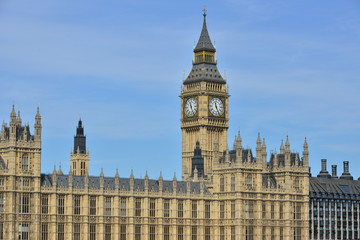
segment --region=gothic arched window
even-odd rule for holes
[[[249,190],[250,189],[253,187],[253,182],[251,174],[249,174],[246,179],[246,186]]]
[[[24,171],[28,171],[29,167],[28,156],[29,155],[25,154],[22,156],[22,170]]]

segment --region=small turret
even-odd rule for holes
[[[22,124],[22,120],[20,115],[20,111],[18,111],[18,114],[16,120],[16,124],[19,126],[23,125]]]
[[[238,162],[242,162],[242,139],[240,133],[240,131],[238,131],[238,135],[235,138],[234,144],[234,148],[236,151],[236,158]]]
[[[291,159],[290,144],[288,137],[289,136],[286,136],[285,149],[285,167],[287,167],[291,166]]]
[[[41,120],[41,116],[39,111],[39,107],[37,107],[37,112],[35,118],[34,130],[35,130],[34,136],[35,142],[36,142],[41,145],[41,135],[42,129]]]
[[[260,133],[258,133],[258,135],[256,143],[256,155],[257,163],[259,163],[259,165],[262,161],[262,142],[260,137]]]
[[[176,194],[177,192],[177,181],[176,172],[174,172],[173,181],[172,179],[173,189],[173,193]]]
[[[267,156],[266,147],[265,138],[263,138],[263,142],[261,150],[262,155],[262,159],[263,167],[265,168],[267,165]]]
[[[280,154],[285,154],[285,148],[284,147],[283,140],[281,141],[280,150]]]
[[[162,192],[163,190],[163,182],[162,171],[160,171],[160,175],[158,179],[159,187],[159,192]]]
[[[305,138],[303,146],[303,166],[306,167],[309,165],[309,156],[308,145],[306,137]]]
[[[16,124],[16,114],[14,105],[12,105],[12,110],[10,114],[10,125],[11,123]]]
[[[89,152],[86,148],[86,137],[84,134],[84,130],[81,119],[79,119],[77,128],[76,129],[76,134],[74,137],[74,148],[72,152],[71,150],[70,157],[70,162],[73,168],[74,175],[83,176],[89,172],[89,160],[90,162]]]

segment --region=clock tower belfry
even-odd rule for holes
[[[217,68],[216,54],[216,50],[212,43],[207,29],[206,20],[206,9],[204,9],[204,14],[203,25],[200,37],[194,49],[193,67],[188,75],[184,80],[180,97],[181,99],[181,119],[182,141],[182,177],[185,179],[194,176],[194,169],[198,170],[199,167],[194,166],[193,162],[194,154],[194,149],[200,147],[203,159],[202,167],[203,171],[202,177],[209,178],[211,174],[213,161],[214,151],[222,152],[227,149],[228,113],[228,100],[229,96],[226,85],[226,81],[221,75]]]

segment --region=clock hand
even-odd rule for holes
[[[220,112],[218,108],[217,103],[215,103],[215,106],[218,113],[220,113]]]

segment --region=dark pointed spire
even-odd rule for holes
[[[211,41],[207,28],[206,19],[206,9],[204,9],[204,14],[203,25],[199,39],[194,49],[193,67],[186,79],[184,80],[184,84],[203,81],[220,83],[225,84],[226,82],[222,76],[217,68],[216,54],[216,50],[214,46]]]
[[[206,13],[206,8],[204,8],[204,13],[203,15],[204,17],[202,30],[197,44],[194,50],[194,52],[206,51],[215,52],[216,50],[212,43],[207,29],[206,18],[207,14]]]
[[[83,120],[79,119],[78,124],[76,131],[76,135],[74,138],[74,152],[76,152],[78,154],[86,154],[86,137],[84,134],[84,129],[82,125],[82,121]]]

